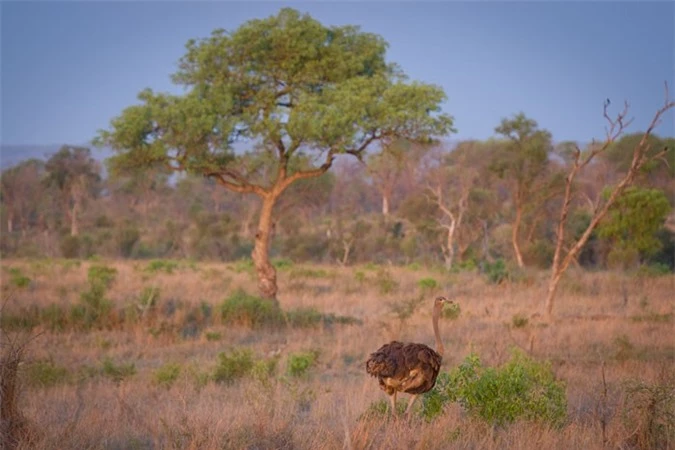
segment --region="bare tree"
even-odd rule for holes
[[[550,319],[553,310],[556,291],[562,276],[584,246],[599,223],[605,216],[612,205],[625,189],[633,183],[636,176],[645,163],[661,159],[665,162],[667,147],[662,150],[650,153],[649,139],[654,128],[660,124],[662,116],[669,110],[675,107],[675,101],[670,98],[667,81],[665,87],[665,103],[655,114],[650,124],[633,150],[632,160],[630,166],[612,189],[607,199],[603,201],[602,196],[597,196],[596,200],[591,202],[591,219],[587,227],[579,238],[568,246],[565,243],[565,228],[573,195],[574,180],[579,171],[585,168],[597,156],[605,152],[616,139],[620,136],[633,120],[627,118],[629,106],[626,102],[622,111],[613,118],[608,114],[609,100],[604,103],[604,117],[608,123],[605,140],[601,145],[592,145],[588,152],[584,154],[576,147],[571,165],[565,179],[565,190],[556,232],[556,244],[545,304],[546,315]]]
[[[445,230],[446,234],[445,241],[442,245],[442,249],[446,267],[451,268],[454,263],[456,252],[456,242],[466,214],[469,207],[470,192],[479,176],[475,170],[460,163],[454,166],[445,168],[434,184],[428,184],[427,190],[430,194],[430,200],[437,206],[440,213],[438,220],[439,226]]]

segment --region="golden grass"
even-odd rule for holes
[[[43,360],[68,369],[71,377],[47,387],[29,383],[27,371],[20,371],[23,383],[19,404],[21,412],[40,434],[22,448],[79,448],[374,449],[438,449],[631,448],[636,430],[623,420],[626,380],[635,379],[654,383],[675,372],[673,326],[675,275],[645,279],[614,273],[571,272],[563,281],[557,301],[555,322],[547,324],[529,316],[543,306],[546,273],[528,273],[523,283],[492,286],[477,274],[450,274],[428,269],[310,266],[325,271],[325,276],[311,277],[293,268],[279,271],[280,303],[284,309],[314,307],[324,313],[359,318],[362,324],[334,324],[304,329],[254,330],[213,322],[186,336],[179,331],[186,318],[176,314],[169,319],[177,327],[164,333],[153,332],[153,324],[140,322],[135,325],[104,330],[45,332],[30,348],[24,366]],[[456,403],[434,422],[359,418],[373,402],[385,399],[375,380],[366,375],[363,364],[369,353],[390,339],[411,340],[432,344],[431,299],[442,292],[461,304],[460,318],[441,322],[446,348],[444,371],[455,366],[474,350],[487,365],[499,365],[509,358],[511,347],[525,348],[534,358],[551,360],[556,376],[567,383],[568,419],[562,430],[524,422],[495,429],[466,414]],[[135,301],[146,286],[160,288],[159,309],[169,301],[192,305],[209,304],[215,308],[238,287],[255,294],[256,279],[235,264],[182,263],[171,273],[146,271],[148,262],[105,261],[88,262],[4,260],[2,264],[3,290],[11,285],[7,268],[17,268],[32,281],[28,287],[16,290],[16,298],[5,309],[75,304],[87,286],[87,268],[92,264],[105,264],[119,271],[108,297],[119,306]],[[278,377],[262,383],[249,377],[230,384],[198,383],[199,374],[212,373],[220,352],[236,348],[249,348],[258,359],[279,358]],[[309,377],[295,379],[285,374],[289,354],[318,349],[320,356]],[[137,373],[119,382],[101,375],[101,363],[107,357],[116,364],[134,364]],[[427,299],[409,318],[396,318],[390,305],[422,295]],[[155,382],[155,372],[169,362],[183,368],[174,383],[168,388]],[[383,295],[377,273],[385,269],[399,285],[391,292]],[[427,276],[438,280],[439,288],[424,291],[416,283]],[[513,327],[514,316],[529,318],[525,326]],[[675,438],[662,444],[661,448],[673,448]],[[604,362],[606,382],[601,379]]]

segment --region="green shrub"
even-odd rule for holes
[[[146,272],[155,273],[160,272],[164,272],[168,274],[172,274],[178,267],[178,263],[174,261],[162,260],[154,260],[150,261],[145,269]]]
[[[381,270],[377,272],[376,280],[376,284],[381,295],[389,294],[395,291],[399,287],[400,283],[394,279],[390,272],[386,270]]]
[[[279,270],[286,270],[292,268],[294,264],[291,260],[287,259],[276,259],[272,261],[272,265]]]
[[[40,322],[44,324],[52,331],[64,331],[67,327],[69,322],[66,311],[64,311],[58,304],[50,304],[40,312]]]
[[[136,372],[135,364],[133,363],[124,364],[116,365],[110,358],[106,358],[102,363],[101,371],[102,375],[116,382],[120,382],[129,377],[133,376]]]
[[[252,274],[255,268],[253,262],[251,258],[242,258],[234,263],[232,270],[237,273],[241,273],[244,272]]]
[[[285,324],[283,312],[275,302],[250,295],[242,290],[237,290],[220,305],[221,317],[224,323],[229,324],[243,325],[255,328],[266,326],[281,326]]]
[[[12,267],[8,269],[10,276],[10,281],[12,285],[18,288],[26,288],[31,284],[31,279],[23,274],[19,268]]]
[[[453,303],[449,305],[446,304],[442,310],[441,317],[444,319],[455,320],[460,316],[461,312],[461,306],[457,303]]]
[[[417,283],[418,287],[422,289],[423,290],[432,290],[437,288],[438,287],[438,283],[435,279],[431,278],[421,278]]]
[[[180,375],[181,371],[181,365],[174,363],[167,363],[156,370],[154,374],[154,380],[155,384],[169,388],[173,385]]]
[[[70,374],[67,368],[59,366],[50,361],[38,361],[28,365],[26,369],[26,377],[29,385],[39,387],[50,387],[58,384],[67,382],[70,378]]]
[[[519,352],[514,350],[511,359],[499,368],[484,367],[476,354],[469,355],[460,366],[445,375],[439,376],[436,386],[430,393],[425,394],[423,414],[428,420],[441,413],[444,403],[457,401],[471,414],[481,418],[490,424],[503,425],[521,419],[532,421],[539,421],[556,426],[562,425],[566,416],[567,403],[564,383],[555,379],[549,364],[536,361]]]
[[[315,350],[289,354],[287,365],[287,374],[293,377],[307,377],[310,368],[316,364],[319,354],[319,352]]]
[[[311,327],[320,325],[324,319],[324,315],[315,308],[313,307],[308,307],[306,308],[302,308],[286,311],[286,316],[289,326],[302,328]]]
[[[213,378],[217,383],[231,384],[236,380],[245,376],[250,373],[254,366],[254,360],[251,351],[247,349],[243,350],[235,349],[228,353],[222,352],[218,355],[218,363],[214,371]]]
[[[640,277],[656,277],[668,275],[673,274],[673,270],[668,264],[655,262],[647,265],[641,265],[636,274]]]
[[[272,380],[277,370],[278,361],[278,357],[276,357],[266,360],[259,360],[255,362],[251,370],[251,374],[253,378],[260,382],[264,384],[269,384],[271,378]]]
[[[503,259],[499,258],[492,263],[485,261],[483,268],[483,272],[487,278],[490,283],[495,284],[499,284],[510,279],[510,273]]]
[[[512,327],[515,328],[523,328],[527,326],[529,322],[528,318],[518,314],[517,314],[512,317]]]
[[[222,336],[223,335],[219,332],[211,331],[207,331],[205,334],[205,338],[209,341],[217,341],[221,340]]]
[[[98,323],[100,324],[109,313],[112,308],[112,303],[104,296],[115,280],[117,270],[113,268],[102,265],[92,265],[88,271],[88,275],[89,289],[80,295],[80,305],[74,305],[71,309],[71,319],[76,322],[81,322],[86,328]]]

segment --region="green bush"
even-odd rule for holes
[[[487,278],[490,283],[495,284],[499,284],[510,279],[510,273],[503,259],[499,258],[492,263],[485,261],[483,268],[483,272]]]
[[[146,272],[155,273],[160,272],[164,272],[168,274],[172,274],[178,267],[178,263],[174,261],[162,260],[154,260],[149,262],[145,269]]]
[[[80,305],[74,305],[71,309],[71,319],[75,322],[80,322],[86,327],[90,327],[95,324],[100,324],[107,316],[112,308],[112,303],[104,296],[115,280],[117,270],[113,268],[102,265],[94,265],[89,268],[88,273],[89,289],[80,295]]]
[[[245,376],[250,373],[253,368],[255,363],[251,351],[247,349],[243,350],[235,349],[228,353],[222,352],[218,355],[218,363],[214,371],[213,378],[217,383],[231,384],[236,380]]]
[[[440,316],[444,319],[455,320],[460,316],[461,312],[461,306],[457,303],[453,303],[449,305],[445,305]]]
[[[116,382],[120,382],[129,377],[133,376],[136,372],[135,364],[133,363],[124,364],[116,365],[110,358],[106,358],[102,363],[101,371],[102,375]]]
[[[38,361],[27,366],[26,371],[27,380],[29,385],[40,387],[50,387],[58,384],[67,382],[70,378],[70,374],[67,368],[59,366],[50,361]]]
[[[395,291],[399,287],[400,283],[396,281],[389,271],[385,270],[381,270],[377,272],[376,280],[376,284],[379,290],[380,294],[384,295],[389,294]]]
[[[520,419],[543,422],[556,426],[562,425],[565,420],[567,404],[564,382],[555,379],[548,363],[539,362],[528,357],[521,352],[514,350],[510,360],[498,368],[484,367],[478,356],[474,354],[469,355],[459,367],[446,374],[439,376],[436,386],[431,392],[426,394],[423,403],[423,416],[430,420],[441,413],[444,403],[457,401],[471,414],[481,418],[490,424],[503,425]]]
[[[12,285],[18,288],[25,288],[29,286],[31,282],[31,279],[23,274],[19,268],[12,267],[8,269],[10,276],[10,281]]]
[[[180,375],[181,371],[181,365],[174,363],[167,363],[156,370],[154,374],[154,380],[155,384],[169,388],[173,385]]]
[[[281,259],[276,259],[272,261],[272,264],[276,269],[281,270],[286,270],[292,268],[294,264],[291,260],[287,259],[285,259],[279,258]]]
[[[418,287],[422,289],[423,290],[432,290],[437,288],[438,287],[438,283],[435,279],[431,278],[421,278],[417,283]]]
[[[512,317],[512,327],[515,328],[523,328],[527,326],[529,322],[528,318],[518,314],[517,314]]]
[[[276,373],[278,362],[278,357],[276,357],[266,360],[259,360],[255,362],[251,370],[251,374],[253,378],[262,383],[266,385],[269,384],[270,380],[274,378],[274,374]]]
[[[242,258],[234,263],[232,270],[237,273],[245,272],[251,274],[254,272],[255,268],[253,262],[251,258]]]
[[[211,331],[207,331],[205,334],[205,338],[209,341],[217,341],[221,340],[222,336],[223,335],[219,332]]]
[[[315,349],[310,351],[289,354],[287,365],[287,374],[293,377],[307,377],[310,368],[316,364],[319,354]]]
[[[281,326],[285,324],[284,314],[277,304],[272,301],[247,294],[244,290],[237,290],[220,305],[221,317],[224,323],[229,324],[245,325],[254,328],[265,326]]]
[[[50,304],[40,312],[40,322],[44,324],[52,331],[64,331],[67,327],[69,323],[66,311],[64,311],[58,304]]]

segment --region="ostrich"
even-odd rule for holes
[[[393,341],[380,347],[376,352],[372,353],[366,363],[366,370],[368,374],[378,378],[380,387],[389,397],[391,404],[390,414],[396,415],[396,398],[398,392],[412,394],[404,415],[409,416],[412,406],[419,395],[429,391],[434,387],[439,372],[444,350],[439,331],[438,322],[444,303],[452,304],[453,302],[441,296],[435,299],[434,303],[432,321],[436,345],[436,351],[422,343],[404,343]]]

